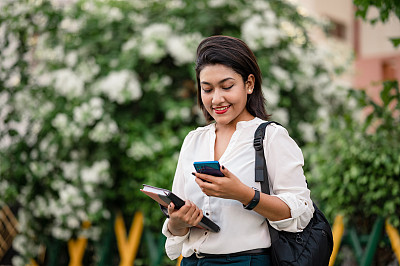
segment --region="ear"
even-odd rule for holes
[[[253,74],[250,74],[248,77],[246,82],[245,83],[245,87],[247,94],[252,94],[254,89],[255,82],[255,78]]]

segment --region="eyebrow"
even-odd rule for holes
[[[232,79],[233,80],[235,79],[231,77],[227,77],[229,78],[226,78],[218,82],[218,84],[221,84],[228,80]],[[201,84],[209,85],[213,85],[211,83],[204,81],[202,81]]]

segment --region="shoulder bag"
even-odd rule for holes
[[[331,228],[323,213],[318,209],[314,202],[313,205],[315,210],[313,216],[306,228],[301,232],[295,233],[275,230],[267,221],[271,238],[271,261],[274,266],[296,265],[301,266],[319,266],[328,265],[333,247],[333,240]],[[264,155],[263,142],[266,127],[271,123],[280,124],[273,121],[262,123],[257,129],[254,136],[254,147],[256,151],[255,164],[255,178],[256,182],[261,182],[262,193],[270,194],[267,166]]]

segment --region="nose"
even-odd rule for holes
[[[212,97],[212,103],[213,105],[217,105],[223,102],[224,102],[223,91],[219,89],[215,89]]]

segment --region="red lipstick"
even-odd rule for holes
[[[217,114],[223,114],[227,112],[230,107],[231,106],[224,106],[222,107],[217,107],[213,108],[214,112]]]

